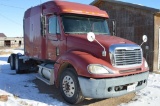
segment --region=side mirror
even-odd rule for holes
[[[114,19],[107,19],[108,25],[110,32],[111,35],[116,36],[116,20]]]
[[[113,28],[113,33],[112,31],[114,37],[116,34],[116,21],[114,20],[112,20]]]
[[[87,32],[87,40],[91,42],[93,42],[95,39],[95,34],[93,32],[89,32],[88,34]]]
[[[147,42],[148,39],[146,35],[143,35],[142,40],[143,38],[143,42]]]
[[[140,46],[144,45],[142,44],[146,42],[147,42],[148,39],[146,35],[143,35],[142,38],[143,41],[141,45]]]
[[[145,46],[145,49],[148,50],[149,50],[149,46]]]

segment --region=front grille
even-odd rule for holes
[[[130,66],[133,65],[131,66],[136,65],[141,65],[142,61],[142,52],[140,48],[136,49],[138,48],[130,50],[126,49],[122,48],[124,49],[115,49],[114,55],[115,57],[114,56],[115,62],[115,66]]]

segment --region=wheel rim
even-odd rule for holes
[[[16,65],[15,63],[16,72],[18,69],[18,59],[16,57],[15,61]]]
[[[72,97],[74,95],[75,91],[75,85],[73,79],[69,76],[65,76],[63,79],[62,85],[63,89],[64,92],[67,97]]]

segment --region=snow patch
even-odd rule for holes
[[[119,106],[159,106],[160,96],[160,76],[159,74],[151,73],[150,74],[148,80],[148,82],[147,87],[137,92],[136,93],[136,97],[132,99],[132,101],[128,103],[124,103]]]
[[[27,74],[16,74],[15,70],[10,70],[10,67],[7,61],[9,55],[4,55],[0,56],[0,96],[5,95],[9,98],[6,98],[9,100],[5,101],[1,101],[0,99],[0,106],[63,106],[67,105],[59,101],[58,100],[51,97],[50,96],[49,94],[43,94],[39,93],[39,91],[34,83],[31,82],[35,79],[36,79],[36,75],[35,73]],[[15,50],[14,53],[22,53],[23,55],[23,51],[21,50]]]

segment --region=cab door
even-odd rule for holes
[[[52,15],[47,17],[47,21],[48,25],[46,26],[48,26],[47,30],[48,28],[47,33],[47,37],[46,35],[47,39],[46,38],[47,42],[47,46],[46,49],[47,47],[46,51],[47,49],[46,55],[48,56],[46,56],[48,60],[53,60],[54,62],[57,58],[58,55],[59,57],[59,50],[60,36],[60,30],[58,20],[56,15]]]

